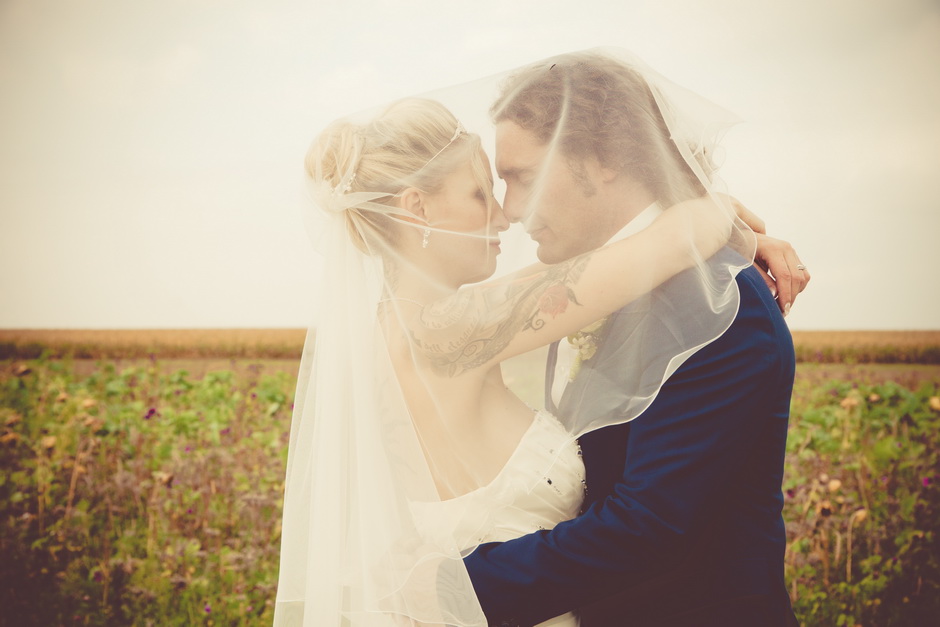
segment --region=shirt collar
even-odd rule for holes
[[[638,214],[631,220],[606,243],[610,243],[621,240],[640,231],[650,225],[663,211],[658,202],[654,202]]]

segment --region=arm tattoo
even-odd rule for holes
[[[592,255],[589,253],[555,265],[531,277],[525,277],[511,282],[483,285],[460,290],[453,296],[423,308],[411,336],[416,346],[431,358],[432,364],[444,374],[453,377],[486,363],[506,348],[517,334],[527,331],[538,332],[545,324],[547,316],[555,317],[565,311],[569,303],[580,305],[572,288],[578,281]]]

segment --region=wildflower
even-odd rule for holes
[[[791,488],[786,490],[786,496],[789,498],[795,498],[796,493],[795,490]]]
[[[82,405],[83,408],[88,409],[95,407],[97,405],[97,401],[95,399],[91,398],[86,398],[88,399],[83,400]]]
[[[51,434],[50,436],[46,436],[41,439],[41,445],[46,449],[51,449],[55,446],[57,437]]]
[[[151,407],[148,411],[144,417],[145,421],[150,419],[157,414],[157,410],[155,408]]]
[[[231,428],[230,427],[226,427],[226,428],[220,430],[220,434],[222,435],[226,435],[230,433],[231,432]]]
[[[880,395],[876,393],[872,393],[868,398],[869,402],[874,403],[879,402],[881,399]]]
[[[184,452],[188,453],[192,451],[192,447],[188,445],[184,448]]]
[[[839,490],[842,484],[841,480],[833,479],[828,482],[828,490],[831,492],[835,492]]]
[[[933,396],[929,398],[928,404],[931,409],[935,411],[940,411],[940,397],[936,396]]]
[[[921,480],[923,486],[925,487],[929,487],[932,482],[931,478],[929,477],[923,477]]]
[[[103,580],[103,576],[100,570],[95,572],[93,578],[95,582],[100,582]]]
[[[859,402],[857,398],[850,396],[845,398],[840,402],[840,406],[844,409],[849,410],[858,406]]]
[[[204,610],[207,614],[211,613],[211,607],[209,603],[206,603]]]

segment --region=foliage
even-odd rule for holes
[[[786,470],[784,515],[788,531],[786,575],[796,614],[809,625],[931,625],[940,613],[940,402],[936,383],[921,383],[915,391],[892,382],[868,384],[817,381],[806,377],[798,379],[794,393]]]
[[[232,362],[232,369],[209,371],[201,379],[151,360],[120,367],[102,361],[88,374],[69,362],[43,359],[24,363],[0,362],[0,454],[4,471],[0,477],[0,625],[270,625],[276,584],[280,509],[294,375],[254,362]],[[786,472],[784,515],[788,531],[786,577],[797,614],[807,625],[927,625],[940,611],[940,406],[935,371],[923,378],[888,366],[838,370],[857,382],[833,381],[830,366],[801,366],[794,393]],[[506,374],[517,383],[538,364],[521,363]],[[903,383],[879,380],[878,367]]]
[[[266,376],[249,367],[244,378],[222,370],[193,381],[184,370],[162,375],[155,364],[118,370],[104,362],[90,377],[75,377],[68,362],[43,361],[6,366],[15,373],[0,377],[0,418],[5,426],[0,447],[4,471],[0,478],[0,543],[4,558],[0,564],[0,625],[72,625],[270,624],[277,568],[283,475],[293,382],[288,375]]]

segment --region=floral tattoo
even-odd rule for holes
[[[411,332],[414,343],[428,356],[435,367],[448,376],[456,376],[488,362],[506,348],[517,334],[528,331],[537,332],[545,325],[547,319],[563,314],[571,304],[581,305],[573,289],[588,263],[591,253],[552,266],[536,275],[501,284],[472,287],[458,291],[455,295],[424,308]]]

